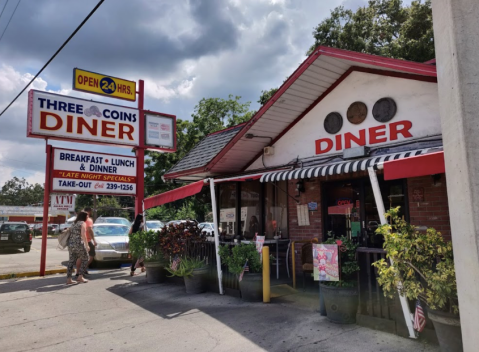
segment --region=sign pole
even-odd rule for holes
[[[50,189],[50,176],[51,162],[52,146],[48,144],[48,140],[46,140],[46,159],[45,182],[44,190],[43,211],[42,239],[41,251],[40,276],[45,276],[46,258],[47,239],[48,229],[48,215],[49,211]]]
[[[139,120],[139,146],[136,150],[137,164],[137,188],[135,204],[135,215],[142,213],[143,208],[142,207],[144,196],[144,161],[145,129],[144,102],[144,80],[139,80],[138,100]]]

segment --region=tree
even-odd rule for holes
[[[278,88],[271,88],[273,89],[261,91],[261,95],[258,101],[258,103],[260,103],[262,105],[266,104],[269,99],[278,91]]]
[[[145,163],[145,189],[148,196],[158,194],[182,186],[174,183],[165,183],[161,177],[180,160],[202,139],[209,134],[247,121],[253,116],[254,112],[249,110],[250,102],[241,103],[241,96],[229,95],[228,99],[216,98],[204,98],[195,106],[191,121],[177,119],[177,153],[160,153],[147,151]],[[179,200],[162,206],[148,212],[148,217],[164,221],[180,219],[184,216],[203,220],[207,213],[211,211],[211,202],[208,189],[188,199]]]
[[[341,6],[331,11],[331,16],[325,19],[314,29],[313,34],[315,41],[314,45],[309,49],[308,54],[312,53],[316,47],[320,45],[383,56],[420,62],[425,62],[435,57],[432,18],[431,0],[421,1],[413,1],[410,6],[403,6],[402,0],[369,0],[368,5],[359,8],[354,12]]]
[[[26,206],[38,204],[43,202],[44,190],[43,186],[37,183],[35,184],[30,184],[23,178],[13,177],[13,179],[6,181],[2,188],[0,192],[0,205],[22,206]]]

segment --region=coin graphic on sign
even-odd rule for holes
[[[366,119],[368,110],[366,105],[362,102],[357,101],[351,104],[347,111],[347,119],[353,124],[359,124],[363,122]]]
[[[324,128],[327,132],[331,134],[335,134],[341,130],[343,123],[343,119],[340,113],[336,112],[332,112],[327,115],[324,122]]]
[[[107,94],[111,94],[115,92],[116,90],[116,85],[114,81],[109,77],[104,77],[100,82],[100,87],[103,92]]]

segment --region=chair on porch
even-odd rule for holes
[[[314,271],[313,257],[312,248],[312,243],[308,242],[301,247],[301,260],[303,275],[303,290],[305,290],[306,273],[307,274],[312,274]]]

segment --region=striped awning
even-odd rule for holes
[[[392,154],[370,157],[361,159],[337,162],[305,168],[283,171],[278,171],[265,173],[260,179],[260,182],[267,182],[282,181],[296,179],[302,179],[335,175],[345,174],[354,172],[365,171],[372,165],[376,170],[378,165],[388,161],[402,159],[427,153],[431,148],[423,149],[410,151],[400,152]]]

